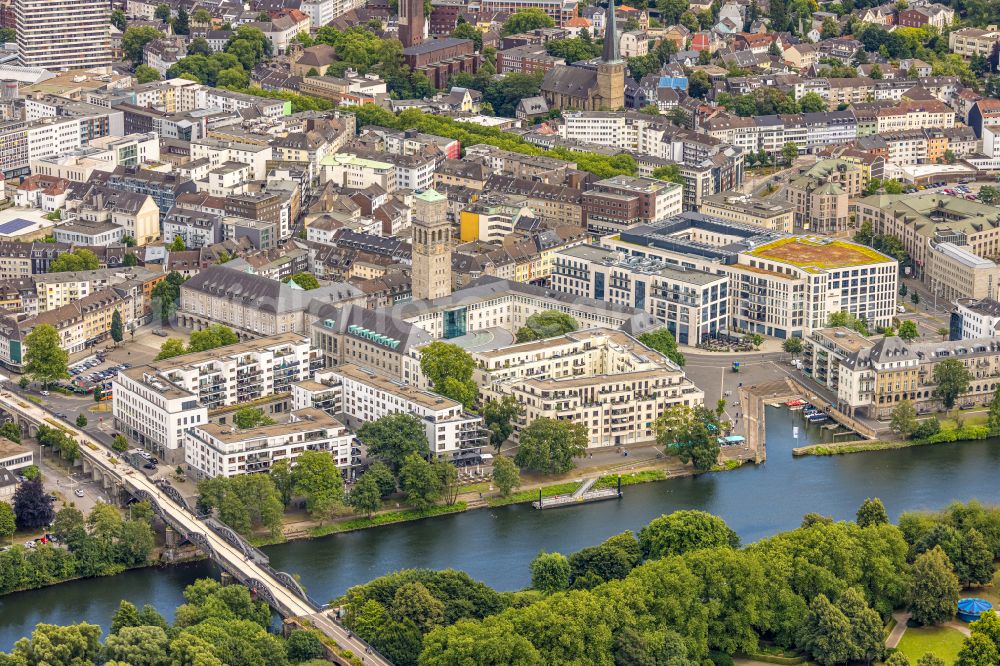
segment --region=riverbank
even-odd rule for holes
[[[869,440],[834,443],[815,444],[792,449],[792,456],[829,456],[856,453],[893,450],[940,444],[961,443],[986,440],[991,436],[989,430],[986,426],[975,425],[954,429],[943,430],[930,438],[897,440]]]
[[[348,517],[325,524],[306,527],[301,522],[288,525],[278,537],[259,535],[249,539],[253,545],[260,547],[356,531],[488,508],[496,508],[518,504],[526,504],[537,500],[540,492],[543,498],[572,493],[582,483],[596,475],[586,475],[576,480],[544,484],[537,484],[504,497],[494,492],[490,497],[485,496],[490,484],[475,484],[474,488],[482,488],[483,492],[476,490],[460,492],[458,501],[452,505],[438,505],[426,510],[405,509],[376,513],[371,518],[357,517]],[[622,486],[626,486],[684,478],[706,473],[697,471],[690,467],[678,463],[665,467],[641,469],[629,472],[614,472],[597,475],[596,489],[616,487],[620,477]],[[723,461],[709,471],[716,472],[736,469],[748,461],[730,459]]]

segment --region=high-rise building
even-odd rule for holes
[[[399,5],[399,39],[405,48],[416,46],[424,41],[424,31],[425,21],[423,0],[400,0]]]
[[[106,0],[16,0],[15,12],[18,52],[21,65],[52,70],[86,69],[110,66],[112,62],[110,36],[110,3]]]
[[[414,196],[413,213],[412,268],[412,294],[414,299],[433,299],[451,294],[451,226],[447,219],[448,198],[432,189],[428,189]]]

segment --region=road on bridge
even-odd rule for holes
[[[338,623],[331,620],[311,603],[299,597],[275,579],[271,572],[244,555],[240,549],[232,545],[184,507],[178,504],[151,481],[126,464],[117,461],[119,455],[73,425],[59,419],[40,406],[30,403],[7,391],[0,391],[0,407],[12,414],[18,414],[38,424],[55,423],[78,439],[81,444],[80,452],[94,464],[118,477],[124,486],[130,485],[151,495],[174,524],[182,530],[185,535],[202,534],[209,543],[218,564],[231,571],[236,571],[267,586],[279,606],[276,610],[288,616],[308,619],[325,634],[334,639],[341,648],[347,649],[364,658],[364,663],[379,666],[393,666],[390,662],[376,653],[365,652],[369,646]]]

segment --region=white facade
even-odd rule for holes
[[[993,337],[997,334],[1000,323],[1000,303],[993,299],[988,298],[983,300],[962,299],[956,302],[952,313],[953,319],[957,317],[961,321],[960,332],[960,339],[972,340]]]
[[[466,412],[461,403],[354,365],[344,365],[332,370],[316,374],[316,379],[340,387],[340,408],[347,417],[362,422],[370,422],[390,414],[400,413],[411,414],[419,418],[423,424],[431,451],[438,456],[445,456],[465,450],[480,448],[488,442],[483,426],[482,417]]]
[[[119,373],[113,381],[112,409],[116,428],[141,444],[157,451],[164,457],[177,459],[184,442],[184,430],[207,421],[207,410],[234,405],[290,391],[291,384],[306,379],[311,371],[312,354],[308,338],[294,334],[283,334],[135,367]]]
[[[272,147],[223,141],[208,138],[191,141],[191,162],[206,158],[209,162],[210,169],[216,169],[228,162],[234,162],[249,165],[251,176],[254,180],[262,180],[266,178],[267,172],[267,161],[272,159]]]
[[[241,430],[212,423],[191,428],[186,431],[184,451],[186,463],[201,477],[231,477],[244,474],[267,473],[274,462],[281,460],[293,461],[305,451],[328,451],[339,469],[351,467],[353,434],[342,424],[331,416],[318,409],[303,409],[291,413],[289,422],[257,427],[251,430]]]
[[[108,67],[112,64],[110,30],[110,3],[105,0],[15,0],[19,64],[28,67],[39,67],[51,70],[88,69],[98,67]]]

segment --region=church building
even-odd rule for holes
[[[541,86],[541,92],[551,109],[597,111],[602,110],[613,111],[625,107],[624,83],[625,73],[625,62],[620,56],[614,6],[614,0],[609,0],[610,9],[606,25],[602,56],[595,67],[580,65],[557,66],[546,73]]]

